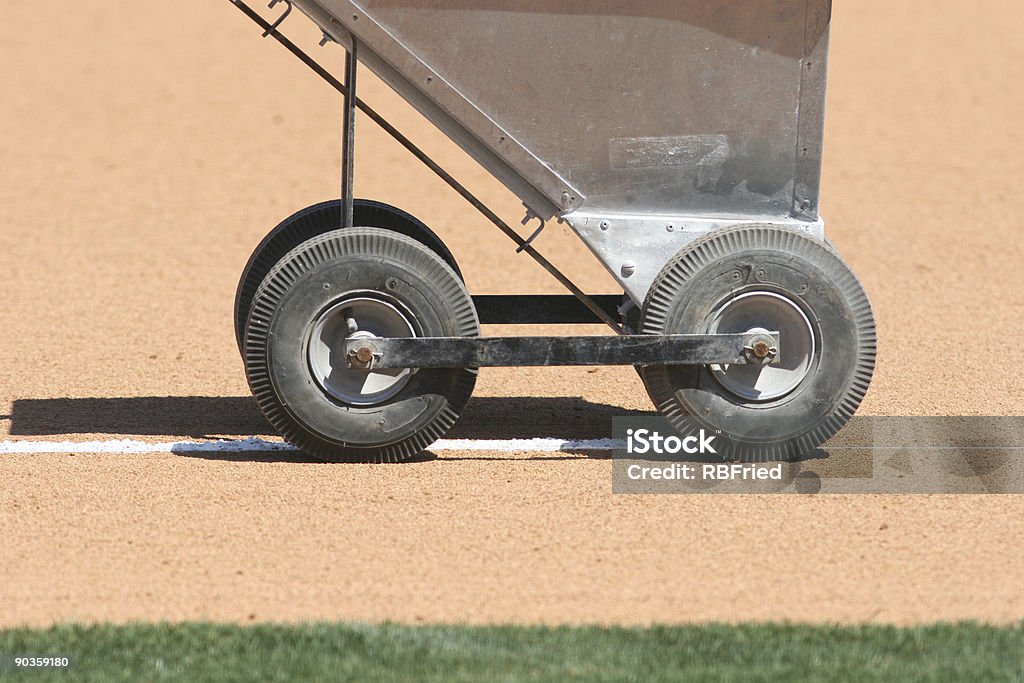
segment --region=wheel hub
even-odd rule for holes
[[[328,308],[313,323],[307,337],[307,358],[311,376],[325,394],[348,405],[369,406],[380,404],[394,397],[405,387],[414,372],[410,369],[372,369],[372,349],[368,346],[359,347],[354,359],[367,368],[352,368],[347,357],[346,342],[356,339],[415,337],[415,331],[407,315],[389,302],[370,296],[357,296],[339,301]]]
[[[816,344],[813,329],[806,315],[792,300],[772,292],[750,292],[727,301],[713,314],[708,332],[712,334],[735,334],[766,335],[772,331],[779,331],[781,349],[774,349],[767,340],[760,340],[752,344],[747,354],[751,362],[747,364],[710,366],[713,376],[726,390],[748,401],[769,401],[783,398],[798,387],[810,370]]]

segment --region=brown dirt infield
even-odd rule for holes
[[[444,453],[437,460],[394,467],[336,466],[263,458],[166,455],[0,455],[0,626],[75,620],[353,620],[626,623],[763,620],[916,622],[968,618],[1007,623],[1024,617],[1024,501],[1017,497],[612,497],[609,461],[572,454],[496,454]],[[0,160],[0,439],[166,439],[268,433],[248,396],[230,327],[237,274],[262,234],[294,209],[337,194],[339,99],[223,0],[153,3],[42,0],[8,6],[0,30]],[[881,347],[878,370],[861,415],[1024,415],[1024,367],[1013,347],[1024,312],[1024,248],[1020,237],[1024,42],[1019,35],[1024,6],[1014,0],[858,1],[835,4],[823,205],[831,237],[862,278],[875,306]],[[650,406],[631,369],[484,371],[471,410],[455,434],[465,437],[606,436],[613,415]],[[452,247],[474,292],[558,291],[544,275],[369,122],[362,124],[357,194],[400,205],[433,226]],[[509,219],[520,215],[519,203],[369,75],[362,93]],[[539,246],[591,291],[611,291],[603,271],[570,236],[549,229]],[[298,17],[286,29],[308,45],[317,35]],[[328,48],[321,56],[340,64],[340,51]]]

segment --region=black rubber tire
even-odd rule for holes
[[[288,253],[272,268],[256,292],[246,328],[244,357],[249,386],[266,418],[286,440],[311,455],[332,462],[397,462],[416,455],[447,432],[455,423],[471,395],[477,376],[476,369],[419,369],[397,395],[375,406],[346,405],[327,395],[312,377],[305,351],[308,330],[321,311],[353,292],[383,300],[407,312],[418,336],[479,336],[479,324],[473,302],[460,278],[444,260],[417,240],[379,228],[348,228],[312,237]]]
[[[341,222],[341,201],[336,199],[309,206],[288,217],[268,233],[252,253],[239,279],[234,304],[234,325],[236,340],[240,353],[242,349],[245,323],[255,292],[271,268],[286,254],[300,244],[313,237],[337,229]],[[408,236],[421,242],[440,256],[462,278],[461,272],[450,250],[425,224],[401,209],[374,200],[356,199],[353,203],[353,219],[355,225],[382,228]]]
[[[653,284],[644,304],[642,334],[707,333],[712,314],[725,302],[748,292],[769,292],[788,300],[802,311],[812,330],[815,343],[809,370],[796,387],[786,395],[764,402],[748,400],[725,388],[707,366],[644,366],[640,372],[655,407],[678,429],[692,430],[695,422],[730,436],[729,445],[718,453],[732,459],[763,460],[793,458],[809,454],[837,432],[854,413],[867,391],[873,372],[877,348],[875,322],[867,296],[853,273],[832,248],[800,232],[771,226],[749,225],[712,232],[686,247],[666,265]]]

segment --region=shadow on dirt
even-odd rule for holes
[[[200,439],[211,439],[227,435],[272,436],[276,433],[265,420],[252,397],[191,397],[176,397],[20,399],[13,402],[9,432],[11,436],[39,436],[92,434],[140,435]],[[603,404],[595,404],[578,397],[509,397],[481,397],[472,399],[459,423],[447,436],[454,439],[512,439],[533,438],[590,439],[611,437],[612,417],[637,416],[646,413]]]
[[[191,397],[80,398],[28,399],[14,400],[11,412],[10,435],[17,436],[104,434],[205,438],[223,434],[248,435],[269,435],[273,433],[251,397]]]

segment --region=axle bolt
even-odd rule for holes
[[[769,344],[762,340],[756,342],[753,346],[753,351],[755,356],[762,359],[768,356],[771,351]]]
[[[743,348],[744,355],[751,364],[765,365],[773,363],[778,354],[778,348],[773,345],[774,341],[772,337],[765,335],[757,335],[748,341],[748,344]]]
[[[355,351],[355,356],[357,361],[362,364],[368,364],[373,358],[373,351],[370,347],[362,346]]]

